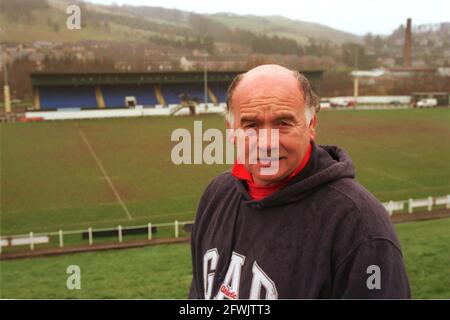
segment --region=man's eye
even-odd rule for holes
[[[251,128],[255,128],[256,126],[256,124],[254,123],[246,123],[248,124],[244,124],[243,127],[245,129]]]
[[[291,123],[284,121],[282,121],[278,124],[281,126],[289,126],[290,124]]]

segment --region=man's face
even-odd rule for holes
[[[256,164],[249,163],[249,149],[256,146],[250,146],[246,143],[246,153],[245,166],[252,175],[256,185],[270,185],[281,181],[290,175],[300,164],[308,149],[310,141],[314,139],[315,135],[316,116],[308,124],[305,115],[305,101],[297,80],[290,70],[278,66],[269,65],[256,68],[248,72],[237,86],[232,97],[232,101],[234,117],[234,129],[255,130],[258,135],[256,155],[261,148],[270,157],[278,146],[278,164],[272,162],[267,163],[265,159],[258,158]],[[271,145],[270,137],[271,129],[278,129],[279,135],[279,146]],[[261,173],[261,168],[275,165],[278,169],[274,174]],[[266,128],[267,136],[266,143],[261,141],[259,131]]]

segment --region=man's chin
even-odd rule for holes
[[[256,171],[259,173],[255,174],[252,174],[255,182],[260,182],[257,184],[267,185],[271,185],[276,184],[282,181],[288,177],[287,173],[283,172],[280,171],[282,170],[278,170],[278,172],[271,174],[269,170],[265,175],[263,170],[262,173],[260,169],[270,169],[268,168],[260,168]]]

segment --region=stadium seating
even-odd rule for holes
[[[42,110],[69,109],[80,108],[84,109],[99,108],[96,96],[95,86],[58,86],[56,87],[40,87],[40,106]],[[106,108],[125,108],[125,97],[130,96],[135,96],[138,105],[149,106],[154,106],[159,104],[153,85],[101,85],[100,90]],[[196,100],[201,104],[204,100],[204,87],[202,83],[196,84],[169,84],[161,86],[161,93],[163,96],[166,104],[180,104],[180,94],[188,94],[192,99]],[[225,102],[225,95],[227,88],[227,84],[223,83],[208,83],[209,91],[217,98],[218,102]],[[207,101],[212,102],[209,96]]]
[[[166,85],[161,86],[161,90],[167,104],[176,104],[180,103],[179,95],[184,93],[189,94],[192,99],[196,99],[200,102],[204,102],[204,88],[202,84],[172,84]]]
[[[219,103],[224,102],[226,102],[226,92],[228,88],[228,84],[226,83],[210,83],[209,86],[210,89],[214,94],[218,100]]]
[[[40,96],[40,107],[44,110],[50,110],[66,108],[97,108],[97,103],[95,93],[95,88],[91,86],[59,86],[57,87],[41,87],[39,92]]]
[[[125,108],[125,96],[135,96],[138,105],[149,106],[153,106],[158,104],[155,94],[153,86],[149,85],[144,85],[140,86],[136,85],[116,85],[112,86],[102,86],[101,88],[106,108]]]

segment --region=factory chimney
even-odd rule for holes
[[[411,22],[411,18],[408,18],[405,30],[404,50],[403,55],[403,66],[406,67],[410,67],[411,65],[411,57],[412,37]]]

